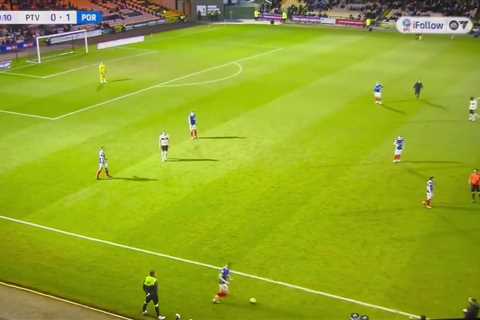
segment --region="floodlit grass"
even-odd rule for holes
[[[80,234],[220,266],[231,260],[233,269],[416,314],[426,314],[431,317],[458,317],[467,296],[479,294],[480,203],[471,204],[467,179],[472,167],[480,167],[479,124],[466,121],[469,96],[480,96],[479,41],[469,38],[425,37],[423,41],[392,33],[368,33],[364,31],[282,26],[206,26],[148,36],[143,44],[70,56],[44,64],[11,71],[44,78],[0,74],[0,109],[58,120],[0,113],[0,214]],[[210,304],[217,287],[217,271],[79,239],[0,220],[0,278],[141,319],[142,279],[152,267],[159,273],[161,311],[171,318],[177,312],[192,319],[346,319],[352,311],[370,315],[372,319],[402,319],[406,317],[235,275],[231,286],[232,296],[219,306]],[[98,147],[104,145],[115,180],[95,181]],[[432,211],[421,207],[427,177],[436,176],[437,192]],[[161,164],[157,137],[164,128],[171,136],[170,162]],[[407,141],[403,164],[392,165],[393,138],[402,134]],[[186,117],[191,110],[198,114],[200,140],[190,141]],[[376,80],[385,84],[384,106],[373,104],[372,88]],[[98,85],[97,63],[106,62],[109,84]],[[426,86],[421,101],[414,98],[412,85],[419,77]],[[258,305],[249,305],[249,297],[257,297]]]

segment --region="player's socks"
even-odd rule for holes
[[[160,317],[160,314],[158,304],[156,307],[155,305],[155,310],[158,317]]]
[[[146,311],[147,307],[147,305],[145,302],[142,307],[142,312],[143,314],[147,314],[147,309]]]

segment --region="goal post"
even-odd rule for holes
[[[73,53],[77,48],[82,48],[86,54],[88,51],[88,37],[87,30],[83,29],[74,31],[35,37],[36,39],[36,48],[37,58],[35,62],[40,64],[44,61],[47,54],[53,54],[53,56],[57,56],[62,55]],[[78,43],[80,41],[84,43],[80,46],[75,46],[76,42]]]

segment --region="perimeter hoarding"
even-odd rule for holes
[[[463,17],[400,17],[396,23],[396,28],[400,33],[413,34],[467,34],[473,29],[473,23],[469,18]]]

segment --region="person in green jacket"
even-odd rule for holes
[[[163,320],[167,317],[160,315],[159,307],[158,290],[158,282],[154,271],[152,270],[145,278],[143,285],[143,289],[146,295],[144,303],[142,309],[144,315],[148,314],[147,313],[147,305],[151,300],[154,304],[156,313],[159,320]]]

